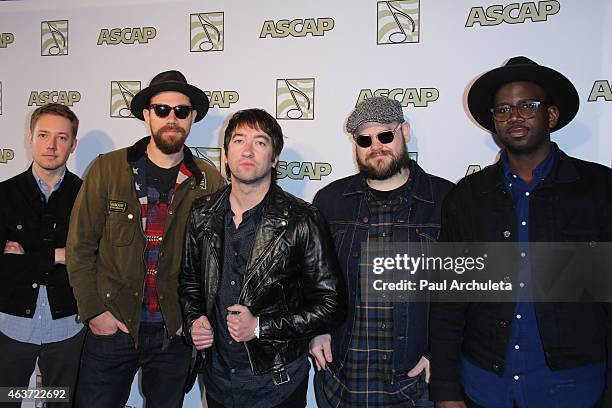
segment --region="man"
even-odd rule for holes
[[[183,400],[185,383],[191,360],[191,348],[184,343],[180,335],[182,318],[178,296],[178,279],[185,226],[190,207],[196,198],[216,191],[222,183],[220,173],[212,166],[194,157],[184,144],[193,123],[201,120],[207,113],[209,102],[203,91],[188,83],[179,71],[166,71],[155,76],[149,85],[132,99],[131,111],[134,116],[146,122],[152,136],[141,139],[132,146],[103,155],[92,164],[76,201],[72,214],[68,239],[68,272],[78,304],[81,321],[87,322],[89,329],[85,342],[76,397],[76,407],[122,407],[128,399],[132,381],[138,369],[142,368],[142,390],[148,405],[156,407],[179,407]]]
[[[67,398],[74,393],[84,335],[83,325],[76,321],[77,306],[68,281],[65,264],[65,249],[69,215],[81,184],[81,179],[66,169],[66,162],[77,146],[78,119],[71,109],[63,105],[52,103],[38,108],[31,114],[29,135],[27,142],[32,154],[33,162],[26,171],[0,184],[0,248],[4,249],[0,257],[0,347],[2,354],[0,361],[0,387],[27,387],[37,359],[44,387],[69,387]],[[11,406],[19,407],[18,402]]]
[[[460,181],[444,202],[441,239],[451,242],[512,242],[522,251],[510,260],[517,265],[513,285],[522,302],[434,304],[431,315],[432,397],[440,408],[477,407],[573,407],[612,406],[609,396],[612,378],[606,374],[611,363],[610,347],[612,322],[609,305],[600,303],[535,303],[533,298],[532,273],[542,271],[533,269],[528,244],[532,242],[610,242],[612,238],[612,171],[604,166],[570,157],[551,142],[550,133],[561,129],[573,119],[579,108],[579,97],[572,83],[560,73],[524,57],[513,57],[502,67],[489,71],[475,81],[468,94],[468,107],[475,121],[496,135],[502,149],[498,162]]]
[[[342,325],[328,335],[317,337],[311,344],[310,352],[315,358],[318,371],[315,378],[317,400],[320,407],[387,407],[391,406],[414,407],[432,406],[427,394],[427,383],[429,379],[428,342],[428,303],[407,303],[376,302],[361,297],[360,288],[364,278],[360,274],[360,265],[365,254],[360,251],[367,242],[429,242],[437,239],[440,227],[440,210],[443,197],[451,189],[452,183],[427,173],[414,161],[409,158],[407,144],[410,138],[410,125],[405,122],[401,105],[398,101],[384,97],[372,97],[365,100],[356,107],[347,120],[346,129],[355,142],[355,157],[360,173],[334,182],[317,193],[313,201],[330,223],[343,274],[348,286],[348,317]]]
[[[284,144],[282,130],[274,118],[262,109],[250,109],[236,112],[229,121],[224,138],[226,169],[231,184],[213,195],[199,200],[194,205],[188,223],[180,290],[187,327],[196,348],[205,351],[204,381],[206,388],[208,407],[305,408],[309,368],[308,343],[313,336],[327,332],[344,317],[345,296],[328,227],[318,211],[307,203],[283,191],[275,182],[275,169]]]

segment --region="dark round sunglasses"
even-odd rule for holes
[[[383,131],[373,136],[369,135],[354,135],[353,138],[357,145],[363,148],[369,148],[372,144],[372,138],[376,137],[381,144],[386,144],[390,143],[394,140],[394,136],[396,131],[403,123],[399,123],[393,130],[389,130]]]
[[[166,104],[151,104],[148,109],[153,109],[155,113],[158,117],[163,118],[167,117],[173,109],[175,116],[179,119],[184,119],[188,117],[193,108],[188,105],[179,105],[172,107]]]

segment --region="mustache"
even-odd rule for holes
[[[183,136],[186,135],[186,130],[180,126],[178,125],[164,125],[166,126],[162,126],[159,130],[159,132],[170,131],[175,131],[181,133]]]
[[[366,159],[369,159],[375,156],[380,155],[386,155],[393,156],[393,153],[389,151],[385,150],[379,150],[379,151],[368,153],[368,156],[367,154]]]

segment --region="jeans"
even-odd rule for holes
[[[161,350],[165,329],[147,330],[146,325],[141,325],[139,337],[139,345],[137,350],[130,335],[118,330],[114,334],[106,336],[98,336],[89,331],[86,337],[75,401],[75,408],[122,408],[128,399],[135,374],[140,367],[142,371],[141,385],[147,408],[176,408],[182,405],[184,394],[184,387],[191,361],[192,348],[186,345],[181,337],[174,337],[166,349]]]

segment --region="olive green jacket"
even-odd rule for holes
[[[96,159],[90,167],[76,200],[72,211],[66,247],[66,261],[68,274],[77,302],[80,321],[86,321],[108,310],[126,326],[137,345],[146,268],[144,257],[146,242],[141,217],[141,206],[137,196],[131,163],[144,155],[150,138],[146,137],[130,147],[111,152]],[[178,297],[178,277],[180,269],[186,222],[193,202],[198,197],[210,194],[225,184],[223,178],[214,166],[193,156],[188,148],[184,147],[184,164],[192,174],[176,190],[167,214],[162,247],[159,254],[157,284],[158,295],[166,331],[164,347],[177,332],[182,324],[181,308]]]

